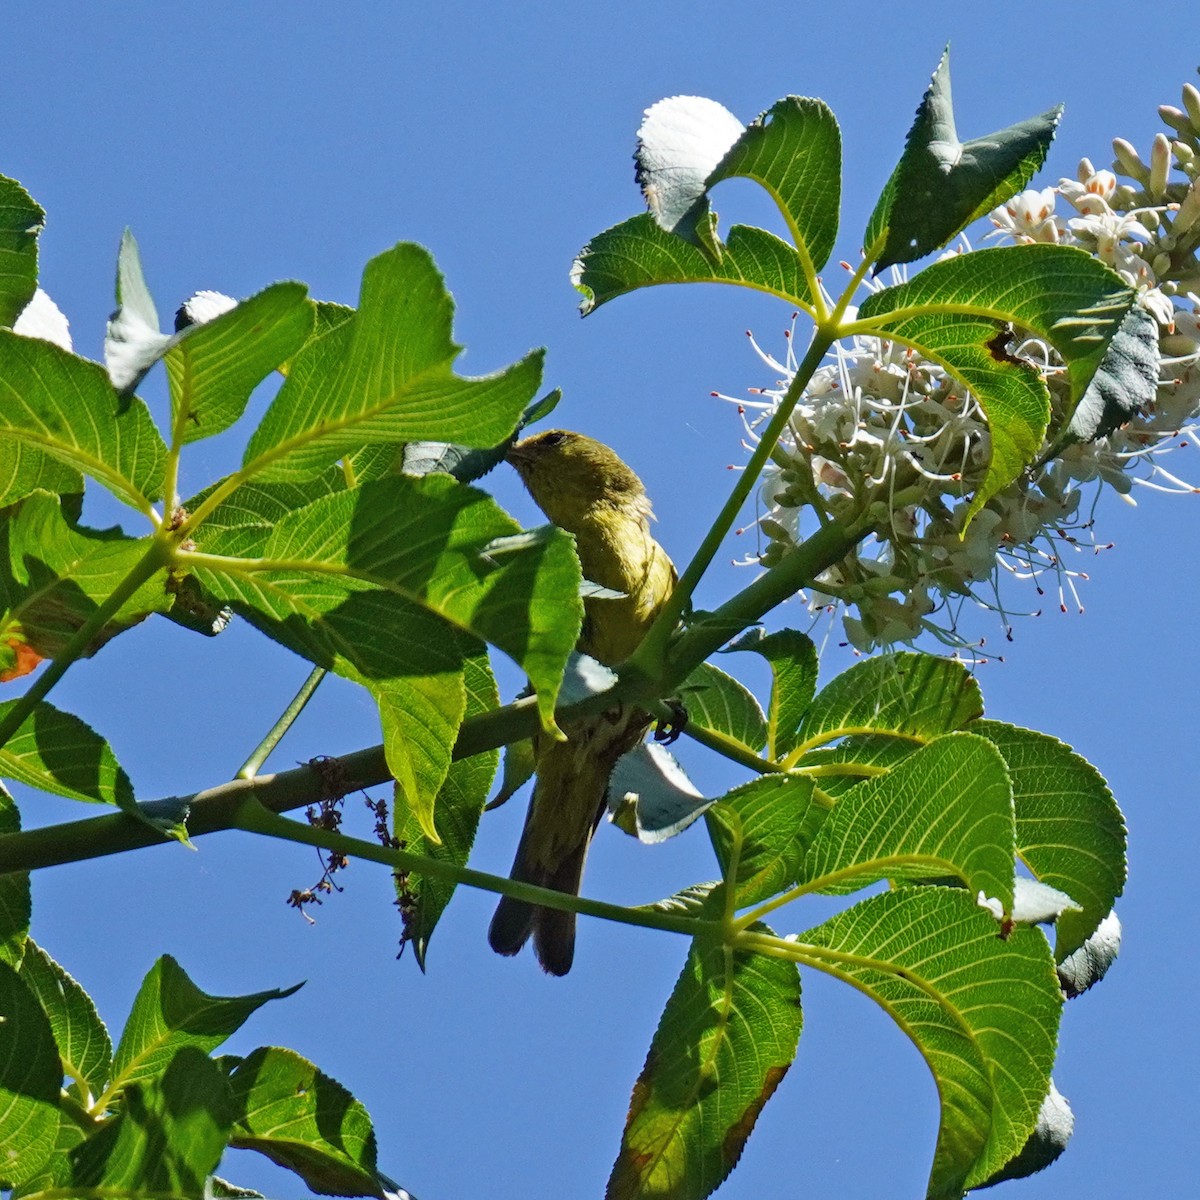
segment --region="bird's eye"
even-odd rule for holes
[[[567,439],[568,435],[565,431],[551,431],[542,436],[541,441],[544,446],[553,447],[560,445]]]

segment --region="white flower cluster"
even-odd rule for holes
[[[1183,109],[1159,109],[1175,138],[1157,135],[1147,166],[1127,142],[1116,140],[1114,170],[1133,181],[1127,185],[1084,159],[1075,180],[1017,196],[992,214],[994,235],[1016,243],[1045,242],[1079,245],[1110,266],[1137,290],[1139,304],[1157,321],[1162,359],[1155,400],[1106,437],[1070,446],[990,500],[961,535],[973,488],[991,455],[986,419],[971,394],[938,365],[895,343],[869,337],[838,345],[808,384],[764,475],[761,497],[765,512],[758,522],[766,546],[750,560],[770,566],[802,538],[801,522],[870,513],[876,534],[820,577],[806,599],[813,613],[841,610],[848,641],[863,653],[931,634],[959,650],[979,656],[983,642],[968,643],[958,629],[964,604],[979,604],[999,613],[1008,638],[1012,629],[999,585],[1004,577],[1032,581],[1040,598],[1049,580],[1063,610],[1078,602],[1075,581],[1086,577],[1074,556],[1102,548],[1093,530],[1095,501],[1106,484],[1130,502],[1134,483],[1183,494],[1200,491],[1165,468],[1163,459],[1182,446],[1200,441],[1195,424],[1200,405],[1200,90],[1186,85]],[[740,405],[750,439],[779,404],[797,367],[790,336],[784,362],[754,347],[779,380]],[[1014,352],[1040,365],[1057,409],[1064,394],[1061,365],[1049,346],[1029,338]],[[1075,215],[1065,219],[1056,210],[1062,201]]]

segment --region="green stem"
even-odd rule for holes
[[[328,672],[326,668],[314,667],[282,714],[237,772],[235,778],[242,779],[254,779],[263,764],[298,717]]]
[[[442,879],[547,907],[552,907],[625,924],[690,935],[719,931],[721,923],[641,908],[629,908],[564,893],[457,865],[448,861],[430,858],[410,851],[391,848],[285,818],[269,810],[252,797],[245,797],[235,812],[234,828],[313,846],[336,853],[376,862],[399,871],[417,873],[424,877]]]
[[[630,662],[633,667],[650,678],[661,678],[667,644],[689,606],[695,589],[735,522],[789,421],[805,387],[835,340],[835,335],[818,326],[806,353],[751,457],[716,519]]]
[[[90,615],[56,656],[38,676],[28,690],[0,719],[0,748],[5,745],[76,660],[84,655],[97,636],[131,596],[156,573],[170,564],[174,549],[174,540],[156,534],[142,559],[135,564],[109,595]]]

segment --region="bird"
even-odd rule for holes
[[[584,579],[620,596],[585,596],[583,621],[576,648],[607,666],[617,666],[634,652],[676,584],[677,575],[670,558],[650,533],[651,505],[641,480],[607,445],[581,434],[556,428],[516,442],[505,456],[551,523],[572,534]],[[653,719],[641,709],[619,703],[607,711],[562,723],[565,742],[540,732],[534,736],[536,780],[510,878],[574,895],[579,893],[588,847],[606,807],[608,781],[618,759],[640,742]],[[557,977],[569,973],[574,957],[576,913],[502,896],[489,928],[489,944],[499,955],[516,955],[531,937],[537,961],[546,972]]]

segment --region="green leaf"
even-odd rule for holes
[[[789,760],[790,766],[811,749],[854,734],[882,733],[917,746],[942,734],[962,728],[969,721],[982,715],[982,700],[976,680],[961,663],[924,654],[898,653],[860,661],[830,682],[818,694],[802,719]]]
[[[11,327],[34,294],[37,285],[38,257],[37,237],[43,228],[45,213],[20,184],[12,179],[0,175],[0,326]]]
[[[44,701],[39,703],[0,752],[0,777],[11,779],[43,791],[83,801],[113,804],[128,812],[136,811],[131,783],[113,754],[107,742],[75,715],[58,710]],[[16,701],[0,703],[0,714],[6,712]]]
[[[803,261],[812,272],[820,271],[827,262],[837,237],[841,182],[841,142],[837,121],[828,106],[820,100],[788,95],[752,121],[707,180],[710,189],[722,180],[737,177],[753,179],[766,189],[779,208]]]
[[[580,252],[571,270],[571,281],[584,298],[579,306],[584,315],[617,296],[647,286],[672,283],[715,282],[737,284],[780,297],[795,305],[811,306],[812,298],[801,258],[794,247],[772,233],[751,226],[733,225],[724,244],[711,237],[719,252],[719,258],[659,226],[650,214],[641,214],[597,235]]]
[[[0,876],[0,961],[18,968],[26,951],[31,909],[30,877],[28,872],[12,872]],[[20,814],[15,802],[6,788],[0,783],[0,835],[19,833],[21,827]]]
[[[288,377],[247,447],[243,470],[264,480],[304,479],[320,472],[334,460],[368,443],[434,440],[486,448],[498,444],[513,431],[525,406],[532,400],[541,378],[542,352],[535,352],[502,372],[478,380],[456,376],[451,368],[461,349],[451,340],[452,300],[427,250],[403,242],[367,263],[357,313],[310,342],[290,365]]]
[[[63,516],[61,497],[38,492],[26,497],[0,521],[0,681],[7,681],[32,671],[42,660],[57,657],[71,639],[99,607],[147,555],[152,539],[130,539],[117,530],[97,531],[76,527]],[[84,651],[85,656],[93,653],[109,639],[155,612],[167,611],[173,604],[165,569],[155,573],[132,594]]]
[[[100,483],[123,502],[146,514],[160,495],[166,449],[145,405],[139,399],[119,397],[102,368],[50,343],[0,330],[0,432],[5,438],[45,454]]]
[[[214,997],[199,990],[171,955],[164,955],[155,963],[141,985],[116,1050],[109,1093],[114,1094],[163,1074],[182,1047],[192,1047],[207,1053],[225,1041],[263,1003],[293,994],[302,985],[235,997]]]
[[[724,876],[728,881],[732,864],[736,863],[736,907],[743,908],[760,902],[796,881],[806,851],[831,811],[813,801],[813,780],[799,776],[767,775],[730,791],[708,810],[706,817],[710,837]]]
[[[859,317],[871,333],[901,341],[941,364],[976,396],[987,417],[992,444],[991,459],[971,507],[972,516],[989,498],[1019,476],[1042,448],[1050,415],[1049,394],[1034,365],[997,347],[1009,325],[1018,326],[1049,342],[1065,360],[1073,406],[1093,377],[1132,303],[1133,293],[1110,269],[1077,247],[1038,244],[979,250],[942,259],[908,281],[872,294],[860,308]]]
[[[955,234],[1020,191],[1043,164],[1062,112],[1061,106],[991,134],[964,142],[959,141],[952,108],[948,50],[940,61],[910,129],[903,154],[870,219],[864,241],[870,247],[886,229],[888,237],[876,265],[876,273],[890,265],[915,261],[948,242]]]
[[[938,1087],[942,1117],[927,1195],[938,1200],[960,1197],[964,1189],[980,1183],[1019,1152],[1034,1128],[1049,1082],[1062,999],[1047,942],[1038,929],[1016,928],[1005,941],[998,934],[998,923],[962,888],[908,887],[871,897],[798,937],[797,944],[808,962],[864,991],[887,1011],[922,1053]]]
[[[740,952],[728,953],[720,942],[697,938],[692,943],[685,966],[665,1009],[633,1093],[620,1151],[608,1183],[605,1200],[693,1200],[708,1196],[734,1168],[762,1108],[780,1082],[794,1058],[801,1029],[800,982],[795,965],[784,959]]]
[[[36,998],[11,965],[0,961],[0,1153],[0,1182],[5,1186],[19,1185],[38,1175],[55,1150],[59,1121],[58,1103],[62,1074],[51,1025]]]
[[[818,833],[805,860],[800,882],[827,881],[824,890],[851,891],[880,879],[902,880],[959,877],[970,894],[999,899],[1007,915],[1013,908],[1014,821],[1012,791],[1004,760],[988,739],[968,733],[950,733],[914,752],[887,774],[846,791]]]
[[[413,809],[396,810],[395,837],[410,851],[438,860],[466,865],[498,763],[499,750],[492,750],[451,762],[434,804],[433,819],[439,841],[433,841],[426,836]],[[428,946],[433,930],[453,895],[456,884],[448,880],[411,874],[396,879],[398,899],[404,924],[404,940],[411,943],[422,970],[425,966]],[[480,649],[464,657],[464,680],[466,691],[465,717],[497,708],[499,693],[484,650]]]
[[[384,1194],[375,1172],[376,1145],[374,1132],[366,1109],[345,1088],[292,1050],[261,1047],[244,1058],[229,1077],[237,1112],[231,1146],[257,1151],[295,1173],[315,1192],[347,1196],[380,1196]]]
[[[20,976],[36,997],[49,1020],[64,1073],[74,1082],[73,1090],[79,1103],[87,1107],[102,1093],[108,1080],[112,1064],[112,1046],[108,1032],[90,996],[47,952],[30,940],[20,967]]]
[[[63,495],[70,494],[82,495],[84,485],[81,473],[35,448],[31,443],[6,439],[0,440],[0,505],[9,505],[37,490]]]
[[[980,720],[969,727],[994,743],[1006,761],[1013,786],[1018,856],[1037,879],[1067,893],[1082,909],[1063,913],[1056,923],[1056,956],[1060,962],[1092,935],[1113,907],[1125,884],[1127,834],[1123,817],[1103,777],[1090,763],[1053,737],[997,721]]]
[[[742,683],[709,663],[703,663],[679,687],[680,698],[687,708],[688,723],[711,731],[731,740],[753,755],[763,749],[767,739],[766,720],[755,697]]]
[[[75,1186],[145,1194],[161,1193],[202,1199],[206,1194],[206,1180],[217,1166],[228,1143],[233,1114],[229,1084],[220,1067],[195,1046],[177,1046],[160,1073],[125,1088],[119,1113],[71,1154]]]
[[[312,332],[315,310],[308,301],[304,285],[297,283],[278,283],[262,291],[211,321],[190,327],[165,356],[171,399],[173,426],[180,443],[189,443],[222,432],[240,417],[255,386],[298,351]]]
[[[818,672],[818,661],[815,646],[807,635],[791,629],[783,629],[773,633],[749,632],[730,646],[730,650],[751,651],[762,656],[772,668],[773,684],[767,717],[766,757],[774,760],[787,754],[794,748],[796,731],[815,694]]]
[[[519,533],[519,527],[484,494],[438,474],[418,479],[394,476],[316,500],[284,515],[271,526],[246,520],[246,508],[272,489],[234,495],[236,525],[228,525],[223,505],[197,534],[206,557],[195,572],[201,585],[273,637],[319,665],[369,686],[381,707],[389,766],[415,810],[424,814],[422,829],[433,836],[432,803],[449,767],[450,753],[463,712],[462,653],[446,624],[497,646],[517,662],[537,687],[541,720],[550,725],[562,671],[577,636],[581,611],[578,564],[570,537],[552,528],[522,538],[519,547],[502,544]]]

